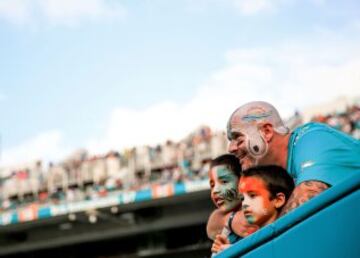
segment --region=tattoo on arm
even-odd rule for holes
[[[295,187],[295,188],[289,199],[286,204],[282,209],[280,216],[282,216],[286,214],[290,211],[301,205],[312,198],[329,188],[329,187],[330,186],[325,183],[317,181],[306,181]]]

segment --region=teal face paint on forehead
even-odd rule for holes
[[[225,166],[219,166],[217,170],[217,174],[218,178],[232,180],[235,178],[233,177],[237,177],[232,171]]]
[[[264,118],[268,117],[272,115],[272,112],[271,111],[267,112],[254,114],[249,114],[242,117],[242,120],[246,122],[250,122],[260,120]]]

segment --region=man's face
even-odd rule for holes
[[[277,215],[277,211],[275,205],[275,201],[271,197],[270,193],[266,186],[265,182],[261,178],[254,176],[247,177],[241,177],[239,185],[239,191],[243,196],[242,209],[244,213],[245,217],[250,224],[254,224],[261,227],[267,224],[271,219],[275,219]]]
[[[257,165],[257,161],[249,152],[247,146],[247,141],[248,141],[247,137],[243,132],[245,128],[244,124],[242,123],[241,119],[238,115],[234,115],[230,120],[227,134],[230,142],[228,147],[228,151],[234,155],[239,159],[242,169],[245,170],[256,165]]]
[[[236,175],[225,166],[221,165],[219,166],[215,166],[210,169],[209,174],[209,179],[211,191],[211,198],[214,202],[215,206],[224,212],[228,212],[238,207],[241,203],[241,199],[238,193],[237,187],[239,179]]]

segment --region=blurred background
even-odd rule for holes
[[[274,104],[290,128],[309,121],[320,121],[360,139],[360,5],[358,1],[300,0],[151,0],[0,0],[0,257],[205,257],[210,255],[210,244],[205,231],[206,220],[214,208],[210,201],[207,174],[210,159],[226,152],[227,142],[225,131],[227,119],[238,106],[253,100],[265,100]]]

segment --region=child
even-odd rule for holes
[[[276,220],[280,213],[281,209],[285,204],[294,188],[294,182],[290,175],[281,167],[273,165],[267,166],[259,166],[248,169],[242,172],[242,174],[239,185],[239,191],[243,194],[242,210],[249,224],[256,225],[261,228],[271,223]]]
[[[217,209],[213,212],[209,218],[207,226],[207,232],[210,239],[214,240],[216,235],[221,233],[222,230],[227,223],[230,215],[241,208],[241,197],[238,192],[238,185],[241,169],[238,159],[234,155],[226,154],[213,159],[210,164],[209,175],[209,180],[211,192],[211,198]],[[234,234],[233,238],[237,238]]]
[[[243,171],[239,183],[239,191],[243,196],[241,212],[237,212],[235,218],[238,217],[238,220],[234,219],[233,226],[234,233],[244,237],[254,232],[259,228],[266,226],[276,220],[280,213],[281,208],[284,206],[294,188],[294,182],[290,175],[282,167],[272,165],[270,166],[260,166],[251,168],[247,170]],[[229,246],[229,242],[221,235],[217,235],[212,248],[212,252],[218,252],[223,250]],[[244,225],[244,217],[247,223],[254,226],[254,228]],[[243,232],[237,232],[240,228]],[[247,232],[242,230],[247,229]]]
[[[212,251],[217,252],[224,249],[229,245],[241,239],[240,235],[235,234],[233,230],[232,223],[233,219],[237,217],[236,212],[240,210],[241,206],[241,196],[238,191],[238,184],[241,171],[241,167],[237,158],[229,153],[218,157],[210,162],[209,179],[211,191],[211,198],[217,208],[211,215],[209,218],[207,226],[207,232],[210,239],[215,240],[221,236],[225,240],[220,249],[213,245]],[[254,229],[254,226],[248,224],[244,218],[243,220],[243,231],[247,231],[247,225]]]

